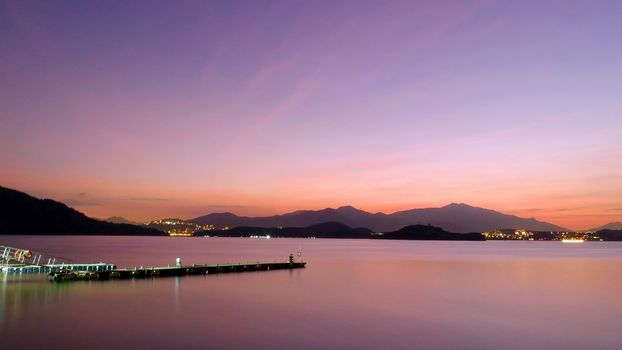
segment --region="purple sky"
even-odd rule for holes
[[[0,184],[40,196],[61,200],[94,217],[121,215],[137,221],[165,216],[188,218],[217,210],[252,215],[350,204],[370,211],[387,211],[462,202],[583,229],[622,218],[622,1],[165,1],[0,1]]]

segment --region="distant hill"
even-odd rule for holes
[[[117,224],[124,224],[139,225],[139,226],[143,224],[141,223],[132,221],[127,219],[123,217],[115,216],[102,220],[104,221]]]
[[[226,230],[215,230],[199,232],[198,235],[212,235],[222,237],[247,237],[255,235],[279,237],[304,238],[310,237],[321,238],[369,238],[372,232],[371,230],[364,228],[352,228],[339,222],[328,222],[304,227],[274,227],[270,228],[260,227],[249,227],[241,226]]]
[[[588,231],[591,231],[596,232],[602,230],[608,229],[609,230],[622,230],[622,222],[613,222],[606,224],[599,227],[593,228]]]
[[[504,214],[493,210],[475,207],[460,203],[453,203],[440,208],[416,209],[397,212],[391,215],[400,220],[402,224],[412,224],[416,223],[423,224],[429,224],[441,227],[447,231],[456,232],[482,232],[502,228],[525,229],[535,231],[566,231],[565,228],[545,222],[539,221],[533,218],[523,218],[513,215]]]
[[[521,228],[536,231],[566,231],[563,227],[533,219],[523,218],[487,209],[474,207],[464,204],[452,204],[439,208],[412,209],[391,214],[377,213],[371,213],[348,206],[340,207],[336,209],[328,208],[320,210],[301,210],[285,214],[265,217],[248,217],[240,216],[230,213],[214,213],[188,220],[201,225],[212,224],[217,228],[245,226],[260,227],[303,227],[325,222],[339,222],[351,227],[367,227],[376,232],[385,232],[394,231],[406,226],[420,224],[438,226],[448,231],[464,233],[489,231],[500,228]]]
[[[0,186],[0,234],[91,234],[114,235],[165,235],[161,231],[128,224],[115,224],[90,218],[60,202],[48,199],[38,199],[21,192]]]
[[[423,225],[410,225],[395,231],[373,236],[376,239],[388,239],[411,240],[464,240],[481,241],[485,240],[484,236],[479,232],[471,233],[454,233],[448,232],[438,227]]]
[[[617,230],[603,229],[605,230],[600,230],[596,232],[598,236],[602,238],[605,241],[622,241],[622,230]]]
[[[202,228],[197,224],[177,218],[167,218],[163,219],[159,219],[150,221],[144,224],[145,227],[153,228],[170,234],[175,233],[179,234],[181,233],[188,234],[193,233],[198,231]]]
[[[256,235],[261,236],[305,238],[309,237],[322,238],[347,238],[413,240],[484,240],[483,236],[479,233],[470,233],[464,234],[447,232],[440,228],[432,226],[422,225],[407,226],[399,230],[382,234],[375,234],[371,230],[364,228],[353,228],[338,222],[328,222],[304,227],[275,227],[271,228],[257,227],[248,227],[242,226],[227,230],[204,231],[199,233],[199,235],[205,234],[214,236],[225,237],[247,237]]]
[[[375,230],[378,226],[378,222],[382,222],[386,215],[381,213],[376,214],[372,214],[350,207],[341,207],[337,209],[328,208],[316,211],[310,210],[302,210],[282,215],[278,215],[266,217],[246,217],[240,216],[230,213],[218,213],[210,214],[187,221],[190,221],[201,225],[212,224],[217,228],[245,226],[258,227],[305,227],[321,223],[332,222],[339,222],[351,227],[368,227]]]

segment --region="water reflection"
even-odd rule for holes
[[[223,261],[272,260],[276,257],[286,258],[299,244],[304,244],[309,268],[295,270],[121,281],[91,281],[71,283],[51,283],[39,277],[0,275],[0,324],[4,343],[19,344],[26,348],[63,344],[63,348],[109,348],[121,341],[124,347],[145,348],[298,348],[375,349],[379,348],[464,349],[620,349],[622,345],[617,326],[622,309],[619,299],[622,289],[619,273],[622,263],[622,245],[611,243],[568,248],[553,244],[528,245],[519,243],[388,242],[325,240],[296,240],[184,239],[180,240],[100,237],[86,238],[57,237],[33,239],[32,245],[49,245],[53,250],[57,239],[64,240],[62,255],[97,256],[112,262],[122,261],[129,266],[174,263],[173,251],[183,251],[184,262],[193,263]],[[134,247],[132,256],[124,256],[118,248],[123,245]]]

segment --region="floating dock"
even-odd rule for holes
[[[232,264],[202,265],[195,265],[164,267],[145,267],[130,269],[115,269],[100,271],[59,271],[50,273],[48,278],[52,281],[96,280],[123,279],[144,278],[167,277],[191,275],[205,275],[223,273],[232,273],[277,270],[303,268],[306,266],[306,262],[280,262],[264,263],[258,262],[256,263]]]

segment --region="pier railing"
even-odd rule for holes
[[[40,252],[33,251],[31,250],[0,245],[0,264],[6,265],[17,264],[37,266],[42,266],[62,264],[70,264],[71,260],[69,259],[51,256]]]

